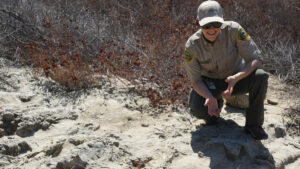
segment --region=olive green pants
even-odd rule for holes
[[[232,95],[237,95],[242,94],[249,93],[249,106],[246,110],[246,125],[252,126],[257,125],[262,126],[264,119],[264,100],[266,95],[268,84],[268,75],[262,69],[258,69],[253,71],[250,75],[242,79],[235,84]],[[203,105],[205,104],[205,98],[197,94],[193,89],[190,94],[189,104],[191,113],[194,116],[200,119],[204,119],[205,120],[210,118],[207,107]],[[202,77],[205,84],[212,94],[218,101],[219,108],[223,107],[223,99],[221,95],[222,91],[226,90],[228,85],[225,81],[225,79],[211,79],[206,77]]]

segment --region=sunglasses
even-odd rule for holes
[[[208,29],[212,26],[215,28],[220,28],[222,25],[222,23],[218,22],[211,22],[213,23],[209,23],[202,26],[203,29]]]

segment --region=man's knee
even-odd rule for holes
[[[206,106],[204,106],[205,100],[205,98],[204,98],[199,95],[193,90],[190,95],[189,108],[190,106],[190,114],[191,114],[195,117],[199,119],[209,119],[210,117],[208,113],[208,107]],[[216,101],[218,101],[218,107],[221,109],[223,105],[223,100],[224,99],[220,98]]]
[[[207,114],[207,107],[204,106],[205,99],[203,98],[199,95],[193,90],[192,90],[190,94],[189,106],[190,108],[190,114],[191,114],[196,117],[196,118],[201,119],[205,118],[206,115],[204,114]]]
[[[261,69],[257,69],[255,73],[255,78],[256,78],[258,82],[263,83],[267,83],[268,81],[269,76],[265,71]]]
[[[204,119],[208,118],[208,114],[205,112],[200,110],[196,110],[191,108],[190,110],[190,114],[199,119]]]
[[[190,113],[194,116],[199,119],[203,119],[206,118],[207,111],[207,107],[204,106],[204,102],[203,104],[202,102],[198,100],[193,100],[195,101],[191,102],[190,107]]]

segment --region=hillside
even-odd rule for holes
[[[249,135],[244,133],[242,127],[244,123],[244,111],[226,106],[222,111],[221,115],[224,120],[216,126],[205,126],[203,121],[191,117],[186,109],[182,108],[175,109],[170,106],[161,109],[151,106],[149,99],[140,96],[130,90],[130,85],[125,85],[116,79],[112,85],[88,90],[68,93],[60,91],[52,82],[42,77],[37,81],[29,68],[22,68],[14,66],[9,61],[1,60],[1,65],[8,65],[0,68],[1,76],[0,106],[1,120],[0,164],[1,168],[39,169],[48,168],[58,169],[85,168],[170,168],[211,169],[236,168],[266,169],[275,168],[296,169],[300,163],[300,137],[288,135],[285,126],[286,120],[283,116],[285,112],[284,105],[280,104],[282,98],[277,98],[276,93],[280,92],[281,88],[275,77],[271,77],[268,98],[273,101],[277,99],[278,105],[266,104],[264,127],[269,135],[269,140],[256,141]]]
[[[263,127],[269,134],[269,140],[256,141],[243,132],[244,110],[224,105],[221,113],[222,119],[217,126],[205,126],[203,120],[197,120],[190,115],[187,106],[191,85],[183,64],[186,40],[199,29],[196,11],[202,0],[181,1],[177,0],[132,0],[128,1],[110,0],[1,0],[0,5],[0,162],[0,168],[16,169],[49,168],[57,169],[92,168],[172,168],[252,169],[298,169],[300,164],[300,32],[300,0],[245,0],[241,1],[229,0],[218,0],[222,7],[225,21],[237,21],[251,37],[262,52],[263,68],[270,75],[267,97],[265,103],[265,122]],[[238,97],[238,101],[245,100]]]

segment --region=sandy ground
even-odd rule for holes
[[[267,99],[275,101],[278,105],[271,105],[266,102],[265,109],[265,122],[263,126],[269,135],[269,139],[262,141],[257,141],[243,131],[243,127],[245,120],[243,110],[225,106],[221,113],[223,120],[215,126],[205,126],[203,121],[193,118],[184,107],[176,109],[169,107],[162,109],[153,108],[147,99],[139,96],[117,80],[113,85],[85,91],[66,93],[55,87],[50,80],[41,77],[38,82],[32,74],[30,69],[20,68],[10,65],[8,61],[1,60],[0,71],[1,76],[0,85],[0,168],[15,169],[59,169],[84,168],[93,169],[104,168],[121,169],[125,168],[172,169],[269,169],[273,168],[284,169],[298,169],[300,162],[300,138],[289,136],[284,126],[285,122],[283,115],[288,104],[280,102],[287,98],[279,98],[280,92],[275,86],[278,82],[272,77],[268,83],[272,84]]]

